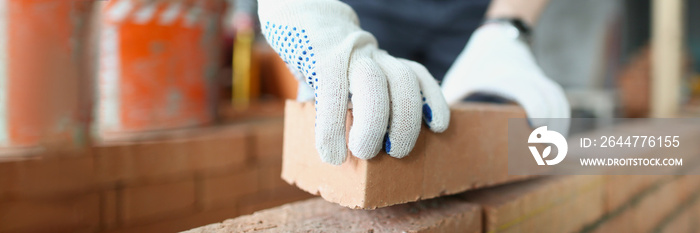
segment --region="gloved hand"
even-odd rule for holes
[[[315,90],[316,116],[315,142],[323,162],[338,165],[345,161],[347,148],[357,157],[367,159],[374,157],[383,146],[389,155],[399,158],[406,156],[412,149],[418,136],[421,123],[421,114],[433,132],[442,132],[447,128],[449,120],[449,110],[437,83],[424,67],[414,62],[394,58],[378,48],[376,39],[369,33],[360,29],[356,14],[347,4],[334,0],[259,0],[259,14],[262,30],[267,40],[288,65],[303,74],[305,82]],[[352,102],[353,114],[353,123],[346,148],[345,131],[345,122],[349,98]]]
[[[523,107],[526,112],[531,124],[535,127],[547,125],[552,129],[564,135],[568,132],[570,113],[570,107],[562,89],[558,84],[547,78],[536,62],[527,44],[522,40],[518,38],[519,32],[516,27],[507,22],[487,23],[476,30],[463,51],[448,71],[443,81],[442,90],[449,105],[460,101],[475,94],[481,94],[497,96],[517,103]],[[555,120],[551,118],[562,118]]]

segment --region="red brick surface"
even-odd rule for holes
[[[196,169],[200,170],[217,169],[224,169],[232,167],[244,165],[252,156],[248,153],[249,149],[249,138],[247,128],[241,127],[233,128],[221,133],[221,136],[199,138],[191,141],[189,145],[190,162],[194,164]]]
[[[158,140],[141,142],[137,141],[128,141],[124,139],[120,142],[108,142],[95,147],[95,157],[98,176],[102,182],[129,181],[147,179],[154,180],[190,174],[195,172],[228,169],[234,167],[242,167],[252,157],[248,152],[248,127],[235,125],[217,128],[205,129],[195,129],[190,133],[175,131],[170,139],[165,139],[163,135],[151,135],[150,138],[158,138]],[[277,124],[281,121],[271,121],[263,124]]]
[[[661,232],[696,232],[700,231],[700,224],[697,219],[700,219],[700,202],[697,192],[694,197],[686,202],[671,216],[665,222],[661,224],[653,230],[658,230]]]
[[[700,195],[700,176],[662,176],[646,188],[636,193],[616,209],[610,211],[594,225],[590,227],[594,232],[649,232],[667,228],[674,228],[669,226],[672,222],[681,217],[681,213],[687,208],[691,209],[689,205],[693,205],[693,199]],[[652,178],[647,176],[638,176],[643,177]]]
[[[48,231],[71,232],[172,232],[184,230],[310,197],[307,193],[287,184],[281,180],[281,158],[282,118],[276,118],[216,127],[187,129],[127,135],[113,138],[94,147],[85,154],[65,156],[43,156],[39,153],[37,158],[0,162],[0,232]]]
[[[606,199],[605,208],[606,212],[610,212],[622,206],[630,199],[644,190],[649,188],[658,181],[664,178],[663,176],[642,176],[623,175],[619,176],[608,176],[605,178],[606,192]]]
[[[252,152],[256,156],[255,158],[260,164],[277,163],[281,160],[282,147],[278,146],[283,144],[283,133],[284,127],[283,122],[275,122],[270,124],[258,125],[251,127]]]
[[[202,193],[202,201],[205,209],[212,209],[221,208],[222,206],[235,205],[240,198],[246,195],[255,194],[259,191],[259,187],[258,183],[259,177],[255,169],[242,169],[231,174],[207,177],[203,179],[201,191]]]
[[[610,182],[618,182],[617,176],[560,176],[556,177],[545,177],[466,192],[456,197],[445,197],[371,210],[354,210],[330,203],[318,198],[286,205],[191,230],[190,232],[391,232],[471,232],[474,225],[448,227],[454,218],[456,212],[471,213],[472,210],[454,207],[465,204],[481,208],[480,232],[694,232],[698,230],[697,218],[700,214],[700,176],[620,176],[628,178],[648,178],[656,181],[641,190],[634,185],[611,189]],[[609,210],[610,192],[634,193],[614,209]],[[423,228],[432,222],[442,222],[437,228]],[[412,207],[434,207],[428,211],[416,211]],[[406,220],[413,223],[410,229],[402,224]],[[441,204],[428,203],[442,203],[451,208],[443,208]],[[635,193],[624,189],[640,190]],[[398,210],[408,210],[408,215]]]
[[[124,180],[126,177],[127,171],[131,165],[132,162],[130,158],[131,157],[132,149],[131,144],[119,143],[120,144],[101,145],[93,148],[93,156],[95,161],[96,175],[98,182],[103,183],[111,183]]]
[[[53,200],[16,201],[4,203],[0,203],[0,232],[76,232],[80,231],[87,232],[93,232],[99,230],[100,224],[100,200],[98,195],[91,194]]]
[[[604,181],[601,176],[565,176],[543,178],[490,188],[467,192],[459,196],[468,202],[480,205],[484,210],[485,221],[484,232],[572,232],[582,229],[584,225],[591,223],[603,215],[604,191]],[[570,213],[575,213],[574,217]]]
[[[130,166],[126,166],[126,178],[136,179],[137,178],[153,178],[164,177],[169,175],[186,173],[191,171],[191,164],[188,158],[187,149],[184,143],[174,142],[169,141],[165,142],[141,143],[133,146],[129,159],[131,161]]]
[[[171,183],[148,185],[132,187],[128,187],[121,191],[120,195],[122,196],[123,200],[122,206],[123,210],[122,217],[126,225],[135,225],[150,220],[182,215],[188,214],[194,212],[196,199],[195,194],[195,184],[193,179]]]
[[[208,129],[181,130],[136,137],[102,144],[93,148],[92,153],[69,156],[47,156],[19,161],[3,161],[0,165],[0,232],[176,232],[308,198],[309,194],[285,183],[280,177],[280,170],[304,164],[281,162],[282,119],[276,119]],[[399,230],[462,232],[475,229],[480,232],[508,231],[537,232],[583,231],[588,232],[618,232],[641,231],[693,232],[698,230],[700,176],[624,176],[584,177],[557,177],[509,183],[490,188],[470,191],[456,199],[448,197],[374,210],[352,210],[317,199],[303,209],[316,214],[287,215],[284,221],[272,229],[268,217],[245,228],[262,230],[333,229],[381,232]],[[313,182],[339,182],[351,187],[380,187],[373,190],[333,190],[326,186],[323,192],[345,198],[365,192],[352,201],[377,206],[388,205],[395,196],[407,201],[428,197],[414,194],[419,190],[451,193],[510,181],[498,156],[487,156],[502,149],[486,150],[475,148],[465,157],[454,157],[455,164],[473,162],[495,167],[492,174],[476,166],[470,171],[453,171],[470,179],[447,177],[437,182],[424,183],[445,171],[438,168],[466,168],[449,164],[447,159],[456,149],[442,150],[443,157],[427,158],[427,154],[449,138],[464,138],[463,132],[447,132],[443,134],[421,134],[416,150],[425,153],[399,160],[384,155],[367,162],[351,158],[348,165],[321,169]],[[485,108],[476,114],[459,119],[496,119],[487,112],[495,109]],[[469,127],[482,130],[458,119],[452,121],[453,127]],[[236,230],[235,219],[215,226]],[[479,220],[452,221],[468,217],[457,212],[478,216]],[[469,142],[455,139],[454,143],[470,147]],[[252,219],[267,216],[260,213],[246,218]],[[381,167],[392,167],[391,171],[382,171]],[[321,210],[311,210],[313,206],[322,206]],[[289,206],[273,209],[287,211]],[[315,153],[309,158],[319,159]]]
[[[259,178],[259,186],[261,190],[273,190],[281,188],[287,188],[291,186],[284,181],[280,176],[282,167],[282,163],[276,163],[268,164],[264,166],[257,170]]]
[[[106,190],[101,193],[100,198],[100,204],[101,208],[100,209],[101,225],[101,229],[105,230],[109,229],[113,229],[117,227],[119,223],[119,212],[121,207],[119,205],[118,195],[116,190]]]
[[[93,161],[93,157],[87,156],[80,156],[76,157],[55,157],[34,159],[15,162],[7,162],[1,166],[3,175],[8,175],[4,178],[6,187],[0,187],[0,189],[5,189],[9,196],[18,197],[42,197],[71,196],[77,193],[85,193],[93,184],[95,171]]]

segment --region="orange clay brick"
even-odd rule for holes
[[[371,160],[361,160],[348,153],[347,160],[340,167],[322,163],[314,145],[314,107],[312,103],[299,103],[287,100],[285,122],[284,151],[282,179],[310,193],[318,195],[331,202],[353,208],[371,209],[461,192],[475,188],[491,186],[526,178],[522,176],[509,176],[507,170],[507,158],[508,118],[525,118],[525,112],[519,107],[512,105],[465,104],[453,107],[450,126],[444,133],[436,134],[423,128],[412,152],[404,159],[395,159],[382,152]],[[350,111],[347,120],[348,127],[352,120]],[[474,132],[491,132],[485,136]]]
[[[100,197],[100,205],[101,229],[105,230],[110,229],[116,228],[118,224],[118,213],[119,203],[117,199],[117,190],[106,190],[101,192]]]
[[[13,175],[15,170],[14,166],[10,165],[7,165],[10,163],[4,162],[0,162],[0,202],[1,202],[6,199],[9,198],[10,192],[11,189],[14,184],[14,178],[11,176]]]
[[[278,188],[282,188],[293,187],[285,182],[280,176],[282,168],[281,160],[280,162],[269,164],[264,164],[258,165],[258,176],[260,177],[259,181],[259,185],[260,189],[265,191],[269,190],[273,190]]]
[[[214,128],[175,130],[145,137],[149,133],[135,134],[129,139],[122,138],[118,141],[105,142],[94,147],[97,171],[100,182],[106,183],[120,181],[129,181],[143,179],[158,179],[187,174],[197,171],[222,170],[241,166],[249,160],[247,140],[249,131],[245,125],[232,125]]]
[[[251,138],[253,147],[252,152],[256,159],[256,162],[261,164],[274,163],[278,163],[282,160],[283,146],[283,140],[284,122],[280,120],[281,121],[273,121],[263,124],[256,124],[251,127]]]
[[[104,183],[123,181],[131,181],[145,179],[160,179],[188,173],[193,171],[193,167],[186,149],[186,143],[179,141],[149,141],[138,143],[114,143],[102,144],[95,147],[96,154],[95,158],[99,182]]]
[[[355,210],[342,207],[319,198],[308,200],[285,205],[253,214],[187,231],[188,233],[211,232],[459,232],[472,233],[481,232],[481,214],[478,206],[451,198],[443,198],[399,205],[375,210]]]
[[[127,175],[129,178],[150,177],[161,177],[176,174],[186,173],[192,171],[192,165],[190,162],[187,151],[187,145],[185,141],[157,141],[155,142],[147,142],[134,145],[131,155],[131,169]]]
[[[230,174],[215,176],[208,176],[203,178],[201,187],[202,197],[202,202],[205,209],[213,209],[220,208],[224,206],[234,206],[241,197],[247,195],[254,194],[259,191],[258,182],[259,179],[256,170],[248,169],[242,169]]]
[[[99,195],[93,194],[66,198],[46,200],[26,200],[14,202],[0,203],[0,232],[93,232],[99,229],[100,220],[99,213],[100,204]]]
[[[188,145],[188,151],[190,155],[190,160],[195,166],[197,170],[225,169],[242,165],[250,160],[248,137],[248,130],[246,127],[234,126],[228,126],[213,135],[196,138],[190,141]]]
[[[460,195],[465,201],[480,205],[484,212],[484,232],[571,232],[579,230],[586,224],[593,222],[603,215],[603,190],[604,184],[601,176],[566,176],[562,177],[549,177],[526,181],[480,190],[471,191]],[[570,215],[575,212],[575,216]]]
[[[606,212],[611,212],[625,204],[628,200],[637,194],[650,187],[655,183],[667,177],[661,176],[645,176],[623,175],[617,176],[605,176],[605,181],[606,189],[605,187],[606,197],[605,208]]]
[[[661,232],[696,232],[700,229],[697,220],[700,219],[700,193],[695,192],[693,197],[686,201],[676,208],[672,214],[667,217],[664,221],[655,228],[654,231]],[[695,179],[699,179],[697,176]]]
[[[700,186],[696,185],[688,187],[688,183],[683,180],[691,176],[682,176],[684,177],[679,177],[666,184],[662,184],[658,189],[643,199],[636,205],[629,210],[633,212],[634,223],[630,226],[639,230],[635,232],[649,232],[663,224],[666,217],[672,215],[674,211],[682,206],[686,202],[693,192],[700,190]]]
[[[193,179],[188,179],[183,181],[161,184],[157,184],[125,188],[121,191],[122,217],[126,225],[134,225],[145,222],[165,219],[169,217],[175,217],[179,215],[190,214],[194,211],[196,201],[195,192],[195,184]]]
[[[696,176],[659,176],[662,178],[657,180],[647,187],[634,194],[617,208],[609,211],[601,218],[596,222],[586,227],[586,232],[646,232],[655,231],[655,229],[664,228],[673,218],[674,212],[686,205],[688,205],[693,198],[700,194],[700,186]],[[642,179],[649,176],[638,176]]]
[[[51,197],[71,195],[85,192],[93,185],[95,171],[92,156],[80,156],[78,157],[67,157],[59,158],[57,157],[5,162],[0,167],[6,177],[3,178],[8,186],[6,191],[8,196],[19,197]]]
[[[100,183],[106,183],[120,181],[126,179],[126,170],[130,167],[132,163],[130,159],[133,148],[130,143],[112,143],[108,144],[98,144],[93,147],[97,178]]]

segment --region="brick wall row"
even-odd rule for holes
[[[67,156],[44,156],[16,161],[7,161],[0,163],[0,232],[82,231],[90,232],[168,232],[184,230],[259,210],[311,197],[280,179],[283,122],[280,117],[268,119],[208,128],[190,129],[121,137],[98,145],[84,153]]]
[[[695,232],[700,229],[697,220],[700,215],[700,177],[696,176],[561,176],[557,177],[545,177],[478,190],[470,191],[457,195],[382,208],[375,210],[355,210],[342,207],[319,198],[290,204],[194,229],[188,232],[285,232],[290,230],[307,232],[517,232]],[[623,179],[628,180],[630,185],[617,186]]]

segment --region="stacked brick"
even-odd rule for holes
[[[615,186],[623,176],[561,176],[538,178],[484,189],[469,191],[462,194],[371,210],[355,210],[336,205],[319,198],[290,204],[194,229],[189,233],[206,232],[285,232],[293,230],[307,232],[517,232],[694,232],[698,230],[697,220],[700,214],[700,176],[635,176],[634,179],[649,179],[653,181],[637,182],[633,185]],[[619,193],[631,194],[623,201],[614,197]],[[481,220],[481,224],[471,224],[476,220]]]
[[[496,187],[483,190],[478,190],[460,195],[466,202],[479,204],[482,208],[485,218],[484,232],[572,232],[582,228],[586,224],[594,221],[603,214],[604,192],[604,181],[602,176],[566,176],[535,179],[514,184]],[[575,216],[570,216],[570,213],[575,213]]]
[[[660,176],[656,177],[644,176],[639,176],[628,179],[650,179],[651,181],[641,182],[645,184],[636,192],[623,202],[607,205],[608,210],[604,216],[584,229],[587,232],[611,232],[622,230],[629,232],[696,232],[698,229],[694,222],[685,222],[683,218],[696,217],[700,210],[697,200],[700,195],[700,176]],[[611,185],[608,189],[608,195],[629,188],[627,187],[619,187],[613,188]],[[620,177],[609,177],[611,181]],[[675,228],[682,231],[669,231]]]
[[[286,120],[283,178],[302,189],[323,197],[304,202],[294,203],[195,229],[190,232],[283,232],[292,231],[315,232],[643,232],[697,232],[700,228],[697,222],[700,212],[700,176],[607,176],[601,175],[538,177],[512,177],[503,169],[508,157],[502,151],[507,128],[498,125],[506,118],[524,116],[517,107],[503,106],[464,105],[452,109],[452,128],[439,136],[427,133],[420,136],[412,155],[399,161],[381,153],[378,158],[366,161],[350,157],[339,167],[320,163],[310,138],[304,138],[313,134],[313,107],[288,101],[286,108]],[[691,146],[684,149],[683,153],[699,154],[700,148]],[[436,166],[435,157],[443,159],[441,170],[425,170]],[[454,221],[469,223],[475,219],[481,219],[481,224],[457,225]],[[692,163],[680,169],[700,169],[696,164]],[[416,206],[431,206],[427,211],[416,211]],[[486,141],[472,135],[468,132],[480,132]],[[700,139],[697,134],[686,135],[691,141]],[[478,173],[462,174],[460,170],[482,171]],[[627,125],[639,129],[645,125]],[[443,196],[435,199],[425,200],[436,196]],[[478,143],[468,144],[470,140]],[[461,194],[447,195],[465,191]]]
[[[309,195],[287,184],[280,179],[283,123],[279,117],[209,128],[187,129],[157,133],[146,133],[128,138],[119,138],[97,145],[85,153],[68,156],[41,156],[15,161],[0,162],[0,232],[170,232],[183,230],[295,201],[309,198]]]

